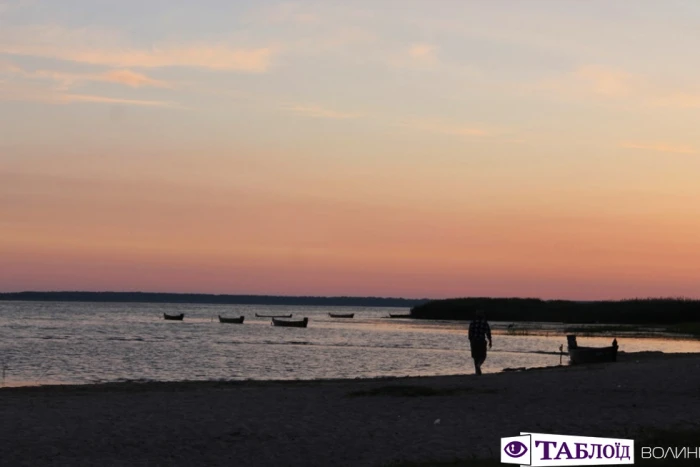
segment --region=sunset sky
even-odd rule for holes
[[[412,297],[509,296],[582,299],[700,295],[700,3],[696,0],[546,0],[253,2],[161,0],[0,0],[0,291],[45,290],[94,290],[298,295],[367,295]]]

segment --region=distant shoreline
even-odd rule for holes
[[[48,292],[27,291],[21,292],[0,293],[0,301],[45,301],[123,303],[166,303],[239,305],[243,304],[262,305],[334,306],[393,307],[408,308],[429,302],[431,299],[412,299],[388,297],[358,297],[338,296],[334,297],[314,296],[287,296],[253,295],[206,294],[184,293],[132,292],[92,292],[70,291]]]

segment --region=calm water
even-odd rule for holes
[[[390,313],[408,313],[408,309],[378,308],[218,305],[129,304],[43,302],[0,302],[0,371],[5,367],[4,386],[50,383],[86,383],[132,380],[174,381],[187,380],[299,379],[465,374],[473,372],[469,354],[465,322],[419,321],[385,318]],[[558,347],[567,343],[563,333],[555,329],[549,336],[524,336],[496,335],[484,371],[496,372],[509,367],[531,367],[559,364]],[[618,338],[623,351],[657,350],[667,352],[700,352],[700,342],[694,341]],[[311,320],[307,329],[273,327],[269,319],[255,318],[255,312],[270,314],[293,313],[295,318],[306,316]],[[245,323],[241,325],[218,323],[218,314],[229,316],[245,315]],[[610,338],[579,338],[579,345],[610,345]],[[183,322],[164,321],[162,312],[186,314]],[[332,319],[328,312],[355,312],[355,319]],[[496,328],[504,328],[506,323],[491,323]]]

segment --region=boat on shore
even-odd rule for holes
[[[309,320],[308,317],[305,317],[301,320],[297,320],[289,321],[282,319],[272,318],[272,323],[274,326],[285,327],[291,327],[306,328]]]
[[[255,316],[259,318],[292,318],[293,314],[274,315],[262,314],[255,313]]]
[[[592,363],[615,362],[617,358],[618,346],[617,340],[614,339],[611,346],[605,347],[579,347],[575,335],[567,335],[568,351],[571,364],[583,364]]]
[[[244,321],[244,316],[233,318],[222,317],[221,315],[218,316],[220,324],[221,323],[242,324]]]
[[[335,318],[354,318],[354,313],[328,313],[330,317]]]
[[[164,318],[165,320],[169,320],[182,321],[184,318],[184,313],[179,314],[175,315],[171,315],[166,313],[164,313]]]
[[[411,318],[411,314],[398,314],[390,313],[389,316],[389,318]]]

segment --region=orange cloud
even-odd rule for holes
[[[160,87],[170,87],[170,85],[163,81],[152,79],[145,75],[124,69],[125,70],[115,70],[109,71],[97,76],[105,81],[122,84],[136,88],[145,86]]]
[[[146,107],[184,108],[175,102],[149,100],[129,99],[95,95],[90,95],[71,93],[67,93],[63,90],[44,86],[40,86],[30,83],[18,83],[8,82],[6,83],[0,83],[0,101],[31,102],[39,102],[51,104],[66,104],[79,102],[94,103],[117,104]]]
[[[574,72],[574,81],[584,84],[585,88],[591,93],[607,97],[626,97],[639,88],[639,79],[632,75],[623,71],[605,68],[598,66],[583,66]]]
[[[623,70],[594,65],[584,65],[564,75],[541,82],[539,88],[549,93],[553,92],[560,96],[582,99],[598,98],[614,101],[633,101],[644,106],[678,108],[700,108],[700,92],[688,91],[674,91],[672,87]]]
[[[409,54],[413,57],[422,59],[426,58],[430,58],[434,57],[435,47],[430,45],[422,44],[418,44],[413,46],[409,50]]]
[[[437,49],[436,47],[428,44],[415,44],[406,49],[405,49],[389,59],[388,63],[392,66],[401,68],[418,69],[428,69],[440,64],[436,53]]]
[[[408,128],[440,134],[463,136],[484,136],[488,134],[487,130],[472,126],[432,120],[415,119],[401,122],[400,125]]]
[[[133,99],[115,98],[104,96],[76,94],[60,94],[56,96],[56,101],[60,103],[86,102],[93,103],[119,104],[148,107],[157,107],[182,108],[182,106],[176,103],[164,101],[142,100]]]
[[[0,32],[0,53],[12,55],[44,57],[66,61],[71,61],[118,68],[188,67],[261,73],[269,68],[273,50],[269,47],[248,48],[244,47],[236,47],[226,43],[170,44],[160,44],[149,48],[137,47],[127,44],[119,35],[106,31],[87,29],[72,30],[54,26],[35,26],[31,27],[8,28]]]
[[[674,93],[654,99],[651,104],[661,107],[686,108],[700,108],[700,93],[684,93]]]
[[[40,70],[33,72],[18,69],[23,76],[29,78],[44,78],[53,80],[59,82],[65,87],[72,87],[77,84],[90,81],[120,84],[136,88],[149,86],[149,87],[172,88],[172,85],[164,81],[154,79],[142,74],[125,69],[119,70],[111,70],[103,73],[95,74],[82,74],[70,73],[48,70]]]
[[[653,143],[655,144],[641,143],[625,142],[620,144],[620,147],[630,149],[635,149],[667,153],[688,154],[695,154],[698,152],[693,148],[686,145],[670,145],[662,143]]]
[[[639,92],[643,85],[639,78],[623,71],[594,65],[586,65],[578,68],[564,75],[541,82],[538,87],[549,92],[554,92],[562,96],[582,98],[598,97],[612,99],[619,99],[629,97]]]
[[[342,112],[326,109],[316,105],[309,105],[292,104],[288,105],[284,105],[283,109],[290,111],[299,115],[316,118],[339,119],[352,119],[359,118],[363,115],[355,113],[350,113]]]
[[[185,67],[204,68],[220,70],[232,70],[261,73],[268,69],[272,52],[271,48],[245,49],[234,49],[224,45],[176,46],[161,49],[120,51],[100,50],[87,50],[64,53],[59,53],[57,58],[75,61],[108,66],[153,68],[164,67]]]

